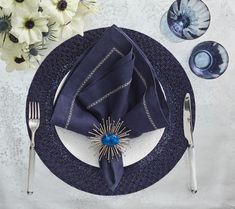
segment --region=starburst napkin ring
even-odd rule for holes
[[[119,156],[120,157],[124,150],[124,146],[128,144],[129,139],[126,138],[131,130],[129,130],[125,127],[122,126],[124,122],[119,119],[117,122],[114,119],[112,122],[110,117],[109,116],[107,120],[102,119],[102,123],[100,123],[98,127],[95,123],[94,126],[95,128],[91,131],[89,131],[91,141],[99,148],[99,161],[103,158],[104,158],[110,162],[111,160],[115,158],[118,160]]]

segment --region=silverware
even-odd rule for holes
[[[188,92],[185,96],[184,102],[183,113],[184,134],[184,135],[188,142],[188,156],[189,164],[190,180],[190,184],[191,192],[196,193],[197,191],[197,184],[196,169],[195,156],[195,152],[193,136],[192,114],[191,100],[190,95]]]
[[[38,102],[29,102],[29,106],[28,123],[29,127],[31,131],[31,138],[29,152],[29,162],[28,173],[27,190],[27,194],[33,194],[33,182],[35,166],[35,134],[40,124],[40,107]]]

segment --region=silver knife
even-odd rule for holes
[[[188,142],[188,157],[189,163],[190,181],[190,186],[191,192],[196,193],[197,191],[197,184],[196,169],[195,156],[195,152],[193,136],[192,114],[191,100],[190,95],[188,92],[185,96],[183,110],[183,121],[184,131],[184,135]]]

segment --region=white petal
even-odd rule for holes
[[[62,35],[61,33],[62,39],[67,39],[71,37],[72,37],[73,33],[73,32],[72,28],[68,25],[66,27],[65,25],[63,29],[62,30]]]
[[[74,18],[73,19],[71,23],[71,26],[74,32],[80,34],[82,37],[84,33],[84,22],[82,17],[81,16],[77,16]]]
[[[76,13],[74,13],[70,11],[67,10],[63,12],[64,22],[67,23],[72,20],[72,19],[75,14]]]
[[[48,25],[48,20],[46,19],[41,19],[36,21],[35,22],[35,28],[39,29],[41,32],[48,32],[48,28],[47,23]]]
[[[52,4],[57,4],[59,0],[50,0],[54,3]]]
[[[58,23],[63,24],[65,24],[65,19],[64,21],[63,13],[58,11],[56,12],[56,16]]]
[[[42,26],[43,27],[47,25],[48,21],[46,18],[41,18],[39,19],[38,19],[35,21],[35,25],[38,26]]]
[[[6,66],[6,71],[9,72],[13,72],[15,69],[15,67],[13,63],[8,63]]]
[[[12,27],[23,27],[25,22],[25,19],[19,16],[16,16],[16,14],[14,15],[12,15],[11,22]]]
[[[74,13],[75,13],[78,7],[79,1],[75,0],[73,0],[69,2],[68,3],[66,10],[69,10],[73,12]]]
[[[21,33],[22,33],[22,29],[18,28],[12,28],[10,31],[11,34],[18,38]]]
[[[23,42],[27,42],[25,43],[30,44],[30,36],[29,31],[30,30],[24,29],[21,34],[18,38],[21,43]]]
[[[30,9],[38,9],[39,5],[39,1],[37,0],[32,0],[34,1],[30,0],[25,0],[25,2],[26,6]]]
[[[13,0],[1,0],[0,5],[1,6],[4,8],[12,9],[13,7]]]
[[[30,44],[34,44],[32,43],[38,42],[42,40],[42,35],[41,31],[36,28],[34,29],[33,29],[29,31],[30,39]]]

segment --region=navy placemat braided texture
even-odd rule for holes
[[[61,81],[68,72],[72,63],[83,51],[94,44],[101,36],[105,28],[92,30],[85,33],[84,38],[78,35],[68,40],[53,50],[40,66],[33,80],[29,90],[27,101],[39,101],[41,108],[41,122],[40,127],[36,135],[36,150],[39,156],[46,166],[59,178],[70,185],[80,190],[91,193],[101,195],[118,195],[136,192],[145,188],[155,183],[167,174],[177,163],[181,158],[187,147],[187,142],[184,137],[183,132],[183,105],[184,97],[187,92],[191,93],[193,108],[193,118],[195,118],[195,105],[192,87],[184,70],[179,63],[170,52],[159,43],[151,38],[138,32],[127,29],[123,29],[140,47],[145,53],[154,67],[165,92],[170,110],[170,125],[166,128],[160,141],[154,149],[143,159],[125,168],[124,174],[120,184],[114,192],[110,191],[104,181],[100,169],[89,165],[75,158],[64,146],[60,140],[54,126],[50,125],[50,120],[53,109],[53,100],[57,89]],[[27,119],[28,108],[26,106],[26,117]],[[88,155],[94,153],[87,153]]]

